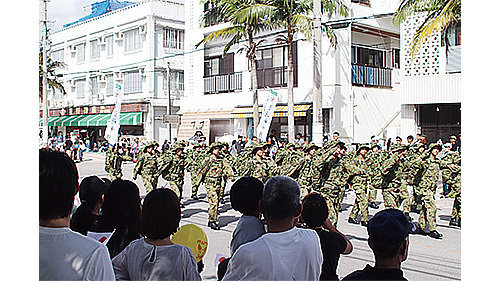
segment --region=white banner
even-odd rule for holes
[[[112,145],[116,144],[118,140],[120,124],[120,119],[121,103],[123,95],[122,85],[116,81],[115,88],[115,92],[114,94],[116,98],[115,108],[114,109],[109,120],[108,120],[106,129],[105,134],[105,139]]]
[[[278,97],[277,93],[271,89],[267,88],[268,92],[265,103],[263,107],[262,116],[259,122],[257,129],[257,137],[261,142],[265,142],[270,125],[271,124]]]

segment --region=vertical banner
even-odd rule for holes
[[[123,94],[122,85],[116,81],[114,95],[116,98],[115,108],[114,109],[109,120],[108,120],[106,129],[105,134],[105,139],[112,145],[116,144],[118,140],[120,124],[120,117],[121,105]]]
[[[271,89],[267,88],[268,93],[266,99],[266,101],[263,108],[262,115],[257,128],[257,135],[258,139],[262,142],[266,141],[266,139],[270,125],[271,124],[278,97],[277,93]]]

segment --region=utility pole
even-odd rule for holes
[[[42,127],[42,147],[46,147],[48,144],[48,102],[47,97],[48,99],[47,90],[47,52],[49,47],[48,38],[47,39],[48,34],[47,21],[48,23],[47,7],[47,3],[51,0],[43,0],[43,23],[42,46]]]
[[[321,36],[321,0],[314,0],[313,3],[313,86],[313,112],[312,141],[317,145],[322,146],[323,130],[322,105],[322,59]]]
[[[171,114],[171,73],[170,62],[167,62],[167,86],[167,96],[168,100],[167,113],[169,117]],[[171,135],[172,133],[172,127],[170,123],[170,121],[167,125],[169,134],[169,140],[171,143],[172,139]]]

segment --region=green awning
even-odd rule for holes
[[[107,123],[111,116],[111,114],[92,114],[90,115],[84,115],[62,116],[53,116],[48,118],[48,126],[67,126],[84,127],[103,126],[107,126]],[[129,112],[127,113],[120,113],[120,125],[142,125],[142,112]],[[39,120],[39,126],[43,126],[41,117]]]

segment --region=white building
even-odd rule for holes
[[[339,40],[336,48],[329,45],[325,34],[322,39],[323,87],[323,104],[324,134],[330,136],[335,131],[340,132],[341,138],[349,142],[368,142],[373,134],[382,137],[393,137],[400,133],[400,112],[401,108],[399,66],[399,28],[391,24],[392,15],[386,15],[395,11],[397,1],[374,1],[372,5],[367,1],[348,1],[351,9],[349,20],[339,18],[331,19],[323,18],[323,23],[332,25]],[[227,26],[226,24],[200,28],[200,19],[205,7],[200,5],[198,0],[187,0],[186,4],[185,69],[185,94],[180,101],[181,123],[178,134],[181,139],[189,138],[199,129],[211,141],[225,134],[250,136],[252,124],[252,99],[249,64],[244,52],[237,52],[244,42],[230,49],[225,59],[221,57],[225,41],[212,42],[195,49],[195,44],[201,41],[207,34]],[[276,45],[275,39],[280,30],[264,34],[260,34],[256,40],[266,39],[257,55],[258,65],[259,102],[261,106],[265,99],[265,88],[270,87],[278,93],[279,98],[270,129],[276,129],[277,135],[284,138],[287,132],[287,100],[286,47]],[[301,133],[311,140],[312,133],[312,100],[313,82],[312,43],[305,40],[303,35],[299,34],[294,45],[294,75],[295,131]]]
[[[164,121],[164,115],[175,114],[179,108],[179,98],[183,95],[184,85],[184,4],[182,0],[148,0],[132,3],[122,8],[116,7],[117,1],[104,0],[93,4],[91,15],[50,34],[51,44],[51,59],[66,63],[67,67],[58,70],[68,95],[63,95],[57,91],[49,91],[49,126],[52,132],[86,132],[94,137],[94,140],[103,140],[106,123],[115,105],[114,88],[115,82],[119,82],[123,87],[124,96],[121,113],[121,133],[137,137],[160,140],[176,137],[177,125],[173,123],[171,133]]]
[[[402,72],[401,123],[402,135],[407,136],[419,133],[426,135],[428,142],[434,142],[441,138],[445,143],[451,135],[459,135],[461,131],[461,22],[451,25],[446,39],[444,32],[435,32],[424,42],[415,55],[411,57],[411,42],[416,30],[424,19],[424,15],[414,15],[401,25],[402,64]],[[444,43],[445,39],[449,42],[448,51]]]

